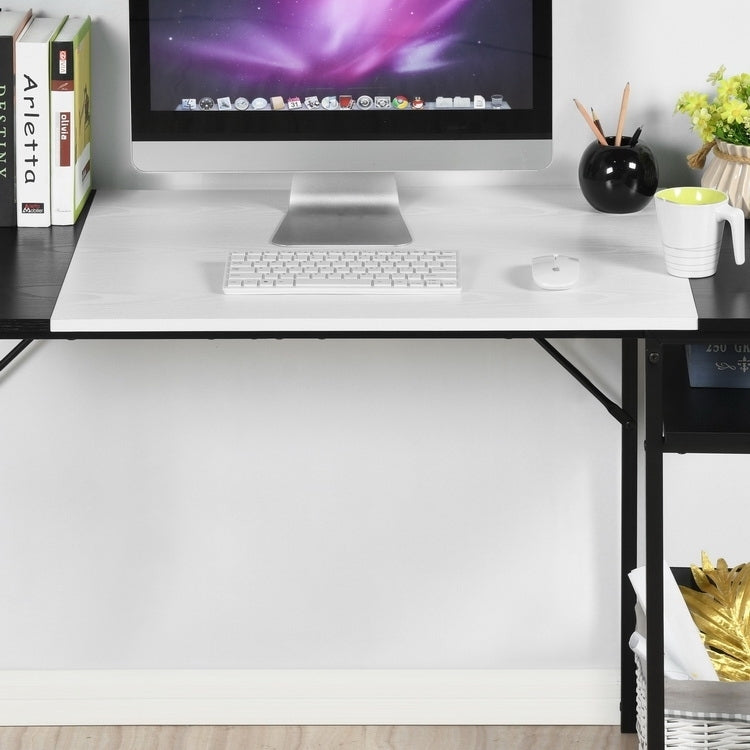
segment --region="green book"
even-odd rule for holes
[[[50,87],[51,159],[51,220],[53,225],[69,225],[75,223],[91,190],[92,183],[91,156],[91,18],[70,17],[52,43]]]

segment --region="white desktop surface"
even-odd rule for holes
[[[162,191],[154,190],[98,191],[87,218],[51,320],[52,332],[323,332],[596,331],[695,330],[697,315],[688,281],[667,275],[660,249],[653,207],[625,215],[600,214],[589,207],[576,188],[496,187],[473,188],[402,190],[402,209],[416,246],[459,250],[463,293],[419,297],[362,295],[224,295],[221,289],[225,260],[229,251],[271,246],[269,239],[282,217],[287,198],[283,191],[201,190]],[[581,279],[572,289],[547,292],[534,286],[530,271],[532,257],[552,251],[581,258]]]

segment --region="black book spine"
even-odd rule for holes
[[[12,36],[1,36],[0,41],[0,226],[15,226],[17,222],[16,205],[15,174],[15,105],[14,82],[14,40]]]

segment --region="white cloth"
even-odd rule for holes
[[[718,677],[707,653],[698,629],[694,622],[679,588],[670,569],[665,562],[664,567],[664,632],[665,676],[675,679],[683,679],[718,681]],[[646,585],[645,566],[632,571],[629,575],[639,605],[646,614]],[[647,633],[636,632],[631,639],[631,647],[642,660],[643,665],[647,664],[645,657],[647,649]]]

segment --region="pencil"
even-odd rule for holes
[[[573,101],[586,122],[587,123],[601,145],[608,145],[608,144],[602,133],[599,131],[590,115],[582,104],[575,98]]]
[[[630,91],[630,83],[628,82],[625,87],[623,93],[617,128],[615,139],[615,146],[621,146],[622,138],[626,114],[628,106]]]
[[[597,113],[592,106],[591,113],[594,123],[599,131],[604,137],[604,131]]]

